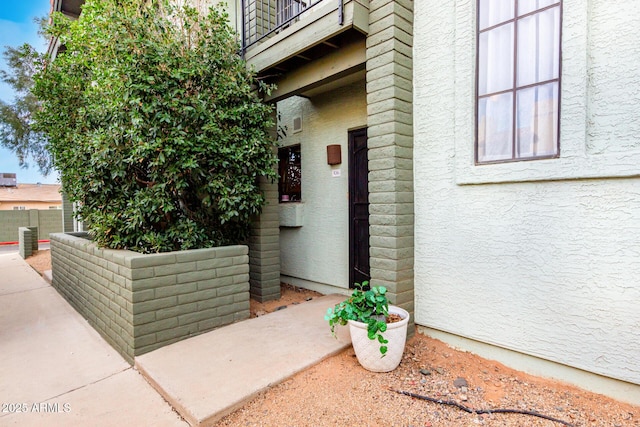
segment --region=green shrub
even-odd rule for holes
[[[51,30],[67,48],[36,75],[34,92],[43,106],[36,116],[36,127],[46,134],[56,167],[60,172],[64,191],[79,207],[78,216],[86,222],[95,241],[102,246],[146,252],[159,252],[240,243],[246,238],[251,217],[259,212],[265,200],[257,182],[260,177],[275,178],[274,140],[271,135],[273,107],[263,104],[256,93],[256,87],[262,87],[238,55],[239,46],[225,14],[212,8],[205,15],[190,7],[173,8],[164,0],[87,0],[77,22],[56,15]]]
[[[335,308],[328,308],[324,319],[329,322],[331,332],[335,337],[335,325],[347,325],[349,320],[360,322],[367,325],[367,334],[369,339],[376,340],[380,343],[380,352],[383,358],[389,349],[386,345],[389,341],[381,334],[387,330],[387,319],[389,315],[389,303],[386,295],[387,289],[383,286],[375,287],[369,287],[369,282],[365,281],[361,284],[355,282],[351,297],[335,305]]]

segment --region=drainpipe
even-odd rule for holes
[[[344,1],[342,0],[338,0],[338,15],[339,25],[341,25],[341,27],[344,23]]]
[[[245,59],[246,41],[245,17],[245,13],[246,9],[245,2],[247,0],[241,0],[241,39],[242,43],[241,48],[241,56],[243,60]]]

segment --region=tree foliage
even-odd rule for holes
[[[261,176],[275,178],[274,142],[271,135],[273,108],[262,103],[254,90],[259,84],[238,55],[239,46],[223,12],[211,8],[206,15],[188,6],[173,8],[166,0],[89,0],[84,4],[82,14],[76,22],[55,15],[52,31],[66,47],[46,69],[36,75],[34,92],[41,102],[41,111],[36,115],[37,129],[46,134],[64,189],[71,201],[78,202],[80,217],[85,221],[98,244],[113,248],[127,248],[142,252],[160,252],[238,243],[246,238],[251,217],[260,211],[265,200],[257,182]]]
[[[20,166],[29,167],[28,159],[32,158],[36,163],[40,171],[46,176],[51,170],[51,158],[47,148],[47,141],[43,133],[32,130],[33,116],[39,107],[38,101],[31,91],[33,84],[33,74],[42,67],[44,57],[28,44],[17,47],[6,47],[3,53],[9,71],[0,70],[0,80],[9,85],[14,91],[14,99],[11,104],[0,100],[0,144],[14,152],[18,159]]]

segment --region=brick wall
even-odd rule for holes
[[[411,335],[414,331],[414,204],[413,169],[413,0],[377,0],[370,3],[369,32],[367,39],[367,84],[369,193],[370,249],[371,281],[373,285],[387,287],[389,300],[409,312],[412,318],[408,328]]]
[[[32,221],[31,226],[38,226],[38,240],[48,240],[51,233],[58,233],[62,231],[62,210],[58,209],[51,209],[49,210],[37,210],[38,215],[37,217],[37,221]],[[33,210],[29,212],[34,212]]]
[[[25,259],[31,256],[34,252],[38,250],[37,227],[19,227],[19,253],[22,258]]]
[[[0,242],[6,242],[10,241],[13,242],[18,241],[18,229],[21,227],[25,227],[30,225],[29,211],[17,211],[0,211]]]
[[[266,203],[262,208],[262,212],[252,221],[249,240],[250,256],[250,289],[251,297],[258,301],[263,302],[280,298],[280,240],[278,190],[278,184],[264,177],[260,177],[260,188],[264,195]],[[271,135],[274,139],[278,136],[274,125],[271,129]],[[278,121],[274,110],[273,116],[274,124]],[[274,154],[278,149],[274,147]]]
[[[128,362],[133,363],[134,357],[188,337],[249,317],[249,271],[248,248],[241,245],[147,255],[125,250],[102,249],[87,239],[85,233],[51,234],[53,285]]]
[[[49,239],[49,234],[62,231],[62,210],[55,209],[47,210],[34,210],[12,211],[0,211],[0,242],[19,241],[19,236],[18,229],[21,227],[38,227],[38,235],[36,240],[44,240]]]

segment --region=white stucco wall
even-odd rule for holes
[[[640,9],[635,1],[564,0],[560,159],[477,166],[473,165],[475,81],[475,0],[458,0],[449,2],[415,2],[414,75],[414,140],[416,236],[415,259],[416,323],[640,385],[640,243],[640,144],[638,110],[640,103],[640,51],[636,31],[640,24]]]
[[[309,99],[294,97],[277,103],[282,125],[287,125],[287,137],[280,142],[283,146],[301,144],[303,218],[301,227],[280,227],[281,273],[283,281],[324,292],[336,291],[331,287],[347,289],[349,280],[348,231],[348,131],[366,126],[367,117],[366,106],[366,96],[364,82],[359,82]],[[334,166],[327,165],[326,145],[341,144],[342,164]],[[297,116],[302,117],[302,132],[293,133],[293,119]],[[340,170],[339,178],[332,175],[334,170]]]

